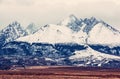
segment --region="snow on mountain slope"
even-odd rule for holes
[[[82,19],[79,20],[78,18],[73,15],[71,15],[62,21],[57,25],[55,25],[51,24],[43,27],[39,30],[37,31],[32,35],[30,35],[16,40],[22,41],[35,42],[39,42],[56,43],[61,43],[70,42],[89,44],[110,44],[108,45],[112,44],[116,44],[120,43],[120,32],[119,32],[115,29],[104,22],[100,20],[95,19],[97,18],[91,17],[90,19],[86,18],[82,20]],[[31,30],[31,32],[34,31],[34,26],[33,23],[31,27],[31,25],[27,28]]]
[[[27,35],[26,31],[22,29],[21,25],[17,22],[13,22],[13,23],[8,25],[7,27],[0,31],[0,34],[2,34],[3,37],[1,38],[6,40],[4,41],[7,42],[13,41],[18,38],[23,36]],[[1,36],[2,35],[0,35],[0,36]]]
[[[41,28],[40,30],[33,34],[23,37],[17,39],[17,41],[24,41],[32,43],[34,42],[38,42],[53,43],[67,43],[72,42],[75,43],[73,42],[78,43],[82,43],[80,44],[84,43],[85,40],[84,37],[85,34],[83,32],[73,33],[71,29],[65,26],[62,26],[50,24],[51,25],[47,25]],[[82,39],[79,38],[84,38]]]
[[[93,56],[93,57],[98,59],[99,60],[103,59],[101,58],[114,59],[120,59],[120,57],[118,56],[111,55],[102,53],[94,50],[92,48],[88,47],[87,49],[80,51],[76,51],[74,56],[71,56],[70,59],[78,59],[84,57]]]
[[[89,33],[88,44],[120,44],[120,31],[119,33],[116,29],[115,31],[111,26],[106,26],[106,25],[102,23],[99,23],[95,25]]]
[[[98,64],[96,65],[101,66],[103,64],[108,62],[112,60],[120,60],[120,57],[118,56],[111,55],[102,53],[94,50],[89,47],[86,49],[81,51],[77,51],[74,53],[76,54],[68,58],[71,60],[76,61],[83,61],[86,63],[84,65],[90,64]],[[83,64],[84,63],[80,64],[76,64],[79,65],[83,65]]]

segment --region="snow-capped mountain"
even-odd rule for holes
[[[12,41],[13,41],[18,38],[24,36],[28,34],[25,32],[26,31],[22,29],[21,25],[17,22],[16,21],[12,23],[7,26],[7,27],[0,31],[0,39],[4,41],[1,41],[5,43]]]
[[[0,32],[0,44],[2,45],[1,41],[9,42],[6,44],[3,45],[5,46],[0,47],[0,55],[3,56],[3,59],[11,64],[17,64],[22,65],[20,64],[29,65],[48,65],[46,64],[53,65],[68,65],[85,66],[89,66],[94,67],[92,66],[109,67],[120,67],[120,32],[101,20],[99,20],[93,17],[89,18],[81,19],[79,19],[73,15],[71,15],[57,24],[49,24],[39,28],[40,29],[36,28],[35,24],[30,24],[26,29],[29,35],[26,35],[26,32],[21,28],[19,23],[15,22],[16,23],[11,24]],[[16,60],[16,62],[12,62],[11,60]]]
[[[110,26],[106,26],[106,25],[100,22],[101,23],[96,24],[89,33],[88,37],[89,35],[88,42],[90,44],[120,44],[120,32],[116,30],[115,30]]]
[[[73,15],[71,15],[65,19],[58,24],[59,25],[51,24],[47,25],[41,28],[35,33],[31,35],[25,36],[27,37],[22,37],[16,40],[19,41],[24,41],[33,43],[34,42],[38,42],[59,43],[72,42],[82,44],[80,43],[85,44],[119,44],[120,42],[120,32],[116,30],[112,27],[106,23],[101,20],[97,20],[96,18],[92,17],[89,19],[85,18],[84,20],[80,19],[80,20],[76,17]],[[34,39],[33,37],[34,35]]]
[[[71,43],[71,42],[75,43],[79,43],[80,44],[81,43],[82,45],[85,41],[84,36],[85,38],[85,33],[84,33],[81,31],[80,31],[76,33],[77,32],[73,33],[72,31],[69,27],[57,25],[52,24],[48,24],[50,25],[47,25],[43,27],[35,33],[34,34],[23,37],[17,39],[17,41],[23,41],[31,43],[37,42],[35,43],[39,42],[40,44],[40,42],[49,43]]]

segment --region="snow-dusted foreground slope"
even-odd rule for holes
[[[115,60],[119,61],[118,60],[120,61],[120,56],[116,56],[102,53],[94,50],[89,47],[87,49],[79,51],[75,51],[75,55],[74,55],[68,58],[71,60],[76,62],[77,60],[78,62],[79,63],[73,65],[83,66],[87,65],[85,66],[89,65],[93,65],[102,66],[102,64],[105,64],[109,62],[110,61]],[[80,63],[79,61],[84,61],[84,63]]]
[[[94,50],[88,46],[81,45],[72,43],[67,43],[69,44],[63,43],[54,44],[42,43],[34,43],[30,44],[26,42],[10,42],[3,46],[1,50],[0,48],[1,53],[0,54],[1,58],[0,58],[2,62],[0,64],[2,66],[6,65],[4,66],[10,65],[8,66],[15,65],[24,65],[28,66],[45,65],[64,65],[77,66],[81,66],[100,67],[108,67],[119,68],[120,66],[120,58],[119,54],[118,56],[102,53],[104,52],[99,52]]]

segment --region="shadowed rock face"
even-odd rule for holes
[[[6,55],[12,55],[16,54],[21,55],[36,55],[41,53],[46,56],[49,56],[45,54],[55,54],[56,52],[62,55],[63,53],[63,55],[67,55],[71,54],[77,50],[82,50],[86,48],[84,45],[81,45],[69,43],[63,44],[65,43],[61,44],[63,43],[54,44],[40,43],[34,43],[30,44],[26,42],[10,42],[6,44],[1,48],[1,51],[5,52],[0,54],[3,55],[1,54]]]

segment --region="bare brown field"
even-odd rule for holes
[[[58,67],[60,66],[52,66],[54,67],[45,66],[41,67],[43,66],[37,66],[33,67],[28,67],[25,69],[20,68],[15,70],[0,70],[0,79],[120,79],[120,69],[114,69],[102,68],[98,68],[82,67],[76,67],[64,66]]]

